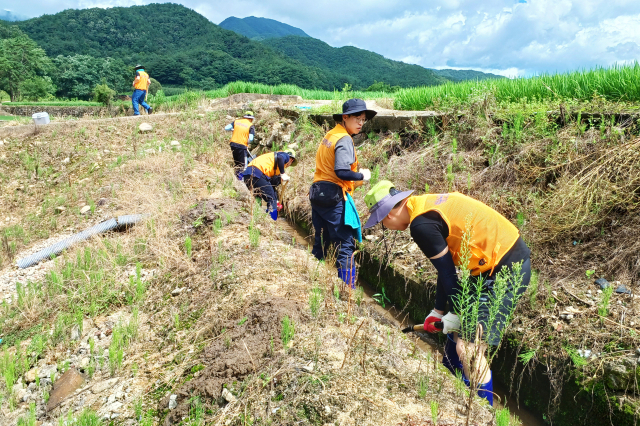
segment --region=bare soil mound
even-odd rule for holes
[[[225,321],[221,334],[205,349],[202,362],[206,367],[198,378],[186,383],[176,392],[178,405],[165,420],[166,425],[177,423],[190,414],[190,398],[197,395],[223,403],[221,396],[224,384],[229,384],[235,381],[241,381],[249,374],[260,370],[282,351],[283,347],[280,337],[280,325],[285,315],[297,321],[302,314],[300,304],[290,300],[276,297],[257,303],[248,310],[245,317],[239,321]],[[160,402],[161,409],[169,404],[169,396]]]

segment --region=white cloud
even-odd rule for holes
[[[443,0],[424,1],[354,0],[349,2],[328,0],[301,3],[293,0],[268,1],[262,0],[209,1],[203,0],[182,0],[182,4],[197,11],[216,23],[230,16],[260,16],[275,19],[300,28],[310,35],[335,46],[352,45],[376,52],[390,58],[433,68],[469,68],[513,76],[611,65],[640,59],[640,1],[636,0],[521,0]],[[31,15],[35,9],[40,13],[53,13],[67,8],[121,6],[144,4],[159,0],[35,0],[16,4],[15,13]]]

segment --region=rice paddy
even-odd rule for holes
[[[618,65],[608,68],[599,68],[560,74],[551,74],[528,78],[488,80],[474,82],[450,83],[438,86],[410,88],[401,90],[395,94],[394,108],[401,110],[421,110],[442,106],[461,104],[482,100],[488,95],[493,96],[498,103],[508,103],[532,101],[563,100],[586,101],[602,98],[608,101],[619,102],[640,102],[640,64],[624,66]]]

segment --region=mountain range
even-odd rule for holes
[[[395,85],[405,86],[413,83],[401,75],[393,76],[389,73],[402,73],[407,70],[401,66],[394,66],[392,61],[372,52],[366,50],[348,46],[337,48],[333,47],[322,41],[308,36],[303,30],[275,20],[250,16],[242,19],[234,17],[227,18],[219,24],[223,28],[262,42],[275,50],[280,52],[307,65],[312,65],[322,67],[330,64],[333,69],[340,68],[348,73],[358,73],[353,64],[359,67],[372,66],[379,75],[378,81],[382,81]],[[443,78],[442,82],[449,80],[456,82],[467,80],[482,80],[490,78],[505,78],[498,75],[473,70],[431,69],[434,74]],[[301,39],[291,36],[306,37]],[[406,66],[417,66],[400,63]]]
[[[225,29],[230,30],[249,38],[258,41],[270,38],[274,38],[292,36],[309,37],[303,30],[275,20],[266,18],[250,16],[242,19],[232,16],[221,22],[219,26]]]

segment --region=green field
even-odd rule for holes
[[[498,103],[510,103],[528,101],[564,100],[589,101],[598,97],[615,102],[640,102],[640,66],[637,62],[633,65],[602,68],[528,78],[489,80],[474,82],[450,83],[438,86],[403,89],[396,93],[394,105],[397,110],[422,110],[436,106],[462,104],[483,100],[486,95],[492,95]]]
[[[12,116],[0,115],[0,121],[8,121],[17,120],[23,117]]]

